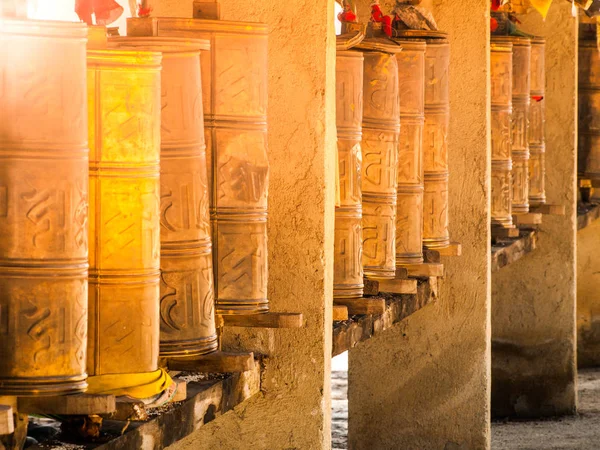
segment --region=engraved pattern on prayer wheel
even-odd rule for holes
[[[396,204],[397,156],[400,128],[397,53],[401,50],[400,46],[392,44],[381,44],[377,41],[363,41],[357,48],[364,50],[363,106],[362,139],[361,147],[362,153],[362,221],[363,243],[362,259],[364,274],[370,278],[394,278],[396,266],[395,238],[396,230]]]
[[[600,179],[600,57],[595,40],[579,40],[579,79],[578,100],[579,104],[578,168],[579,175],[592,179]]]
[[[267,29],[265,24],[194,19],[152,18],[157,24],[158,36],[174,36],[208,39],[211,43],[210,50],[201,53],[201,62],[205,131],[209,169],[210,206],[213,238],[213,262],[215,273],[216,310],[220,314],[249,314],[267,312],[269,308],[267,294],[268,269],[267,260],[267,207],[269,176],[269,166],[267,153]],[[137,20],[128,21],[128,34],[134,34]]]
[[[511,173],[512,169],[511,148],[512,93],[512,43],[504,41],[498,42],[495,36],[491,36],[490,68],[491,94],[491,145],[492,149],[491,178],[491,224],[506,227],[513,227],[511,208]]]
[[[362,224],[361,163],[362,155],[361,148],[363,108],[363,53],[356,51],[338,51],[336,55],[336,114],[338,161],[339,165],[340,203],[335,212],[334,261],[334,298],[353,298],[362,297],[364,288],[362,254]]]
[[[396,265],[423,263],[423,147],[425,55],[426,45],[424,41],[406,39],[397,41],[402,47],[403,51],[396,56],[398,65],[399,77],[400,117],[401,126],[398,153],[397,192],[396,246]]]
[[[162,98],[161,112],[160,189],[161,280],[160,287],[160,355],[174,357],[200,355],[216,350],[217,340],[214,316],[214,297],[208,186],[200,69],[200,51],[208,51],[209,41],[177,38],[151,37],[129,37],[110,41],[123,46],[143,48],[162,52],[161,94]]]
[[[90,137],[90,221],[89,232],[92,243],[90,249],[88,369],[91,375],[150,372],[157,369],[159,344],[159,287],[160,241],[159,218],[160,84],[161,54],[153,52],[108,50],[88,50],[88,97]]]
[[[86,375],[88,242],[88,147],[86,101],[86,26],[74,23],[0,19],[0,395],[58,395],[82,392],[87,388]]]
[[[513,97],[512,130],[511,134],[512,144],[511,152],[512,160],[512,214],[529,213],[529,120],[530,98],[530,65],[531,43],[530,38],[514,37],[504,37],[507,41],[513,43]]]
[[[449,178],[447,141],[449,121],[449,72],[450,46],[447,39],[439,38],[427,39],[425,63],[425,120],[423,144],[424,148],[424,174],[423,241],[425,246],[432,248],[442,248],[448,246],[450,242],[448,227],[448,188]]]
[[[529,169],[529,201],[530,205],[540,205],[546,203],[545,184],[545,68],[545,39],[541,38],[533,38],[531,41],[530,74],[530,86],[531,100],[529,116],[529,148],[530,152]]]

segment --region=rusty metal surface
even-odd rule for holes
[[[578,161],[578,175],[593,179],[600,179],[600,57],[595,40],[579,40],[579,85],[578,108],[579,112]]]
[[[82,392],[86,387],[87,288],[88,264],[88,149],[86,95],[86,26],[80,24],[2,19],[0,30],[0,176],[0,325],[0,395],[55,395]],[[61,55],[62,64],[57,64],[56,55]]]
[[[208,51],[209,41],[177,38],[149,37],[130,37],[109,40],[120,47],[144,49],[162,52],[161,93],[162,100],[161,115],[160,178],[160,268],[161,272],[160,293],[160,356],[180,357],[204,354],[217,350],[217,340],[214,316],[214,293],[206,154],[204,135],[199,51]]]
[[[106,50],[89,50],[88,55],[88,96],[90,139],[90,249],[88,370],[91,375],[156,371],[158,358],[159,318],[158,304],[159,294],[159,198],[160,92],[160,69],[161,57],[159,53]]]
[[[268,269],[267,262],[267,210],[269,165],[267,154],[267,30],[264,24],[210,20],[167,18],[151,18],[155,26],[144,26],[139,19],[128,22],[128,34],[145,33],[149,29],[161,36],[207,39],[211,44],[210,50],[201,52],[202,91],[209,176],[210,207],[212,227],[216,309],[219,314],[249,314],[267,312],[269,307],[267,296]]]
[[[395,277],[396,265],[395,237],[396,233],[396,209],[397,155],[400,129],[398,75],[398,66],[395,53],[376,51],[364,51],[363,108],[362,135],[362,210],[363,246],[362,261],[365,276],[375,279]],[[401,51],[399,45],[395,51]]]
[[[529,116],[529,148],[530,152],[529,169],[529,204],[537,206],[546,203],[545,182],[545,97],[545,39],[541,38],[533,38],[531,42],[531,51],[530,84],[531,102]]]
[[[511,146],[512,94],[512,43],[498,40],[492,35],[491,40],[490,69],[491,93],[491,145],[492,149],[491,180],[491,218],[492,224],[506,227],[513,227],[511,201],[511,175],[512,169]]]
[[[337,145],[338,151],[340,203],[335,212],[334,261],[334,298],[347,298],[362,297],[364,287],[362,257],[363,240],[362,225],[361,150],[363,107],[363,54],[358,51],[337,51],[336,62],[336,120],[338,141]]]
[[[425,56],[426,45],[425,41],[413,39],[397,40],[404,50],[396,56],[398,65],[400,106],[400,120],[401,124],[398,151],[397,192],[396,245],[396,265],[423,263],[423,147]]]

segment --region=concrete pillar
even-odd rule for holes
[[[446,277],[440,288],[440,300],[410,317],[393,329],[375,336],[349,351],[349,449],[485,449],[490,447],[489,398],[490,394],[490,246],[489,205],[491,156],[489,130],[489,0],[435,0],[432,8],[440,29],[448,32],[451,45],[450,76],[450,128],[448,137],[450,176],[450,232],[452,239],[463,244],[463,256],[442,258],[446,268]],[[362,0],[359,12],[367,11],[369,2]],[[382,2],[382,9],[388,12],[393,1]]]
[[[566,216],[544,216],[540,229],[537,249],[520,260],[494,274],[492,300],[492,416],[534,417],[575,413],[577,400],[576,393],[575,311],[576,291],[576,167],[577,65],[577,19],[571,16],[571,2],[553,2],[546,20],[533,13],[523,18],[522,29],[527,32],[546,37],[546,141],[547,193],[548,203],[565,204]]]
[[[268,138],[270,169],[268,248],[269,252],[269,298],[272,311],[303,312],[306,328],[295,330],[272,330],[229,328],[224,337],[224,350],[239,349],[255,351],[269,356],[264,363],[262,393],[171,447],[175,449],[280,449],[285,448],[330,449],[331,430],[330,370],[331,358],[334,212],[335,192],[335,59],[334,0],[298,0],[293,5],[279,0],[220,0],[222,19],[265,22],[269,25]],[[154,15],[180,15],[191,17],[193,1],[153,0]]]
[[[577,233],[577,363],[580,368],[600,366],[600,243],[598,239],[600,232],[600,221],[599,219]]]

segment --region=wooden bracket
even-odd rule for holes
[[[303,313],[287,313],[269,312],[268,313],[241,315],[220,315],[220,319],[225,327],[244,327],[267,328],[303,328]]]
[[[517,214],[513,215],[513,222],[517,225],[537,225],[542,224],[542,213],[528,213],[526,214]]]
[[[423,263],[421,264],[402,265],[402,267],[407,269],[409,277],[420,277],[424,278],[435,277],[442,277],[444,274],[444,268],[443,264],[439,263]],[[435,250],[439,252],[439,248]]]
[[[400,294],[417,294],[417,279],[409,279],[405,280],[399,279],[393,279],[389,280],[378,280],[378,292]]]
[[[498,226],[492,226],[491,230],[492,238],[497,239],[518,238],[520,232],[517,227],[510,227],[510,228]]]
[[[11,406],[7,405],[0,405],[0,435],[8,435],[14,433],[14,427],[13,410]]]
[[[350,315],[382,314],[385,310],[385,299],[381,298],[366,298],[362,298],[334,299],[334,305],[342,305],[347,307],[348,313]]]
[[[254,354],[250,352],[231,353],[227,352],[215,352],[210,354],[189,358],[168,358],[168,366],[170,370],[210,373],[228,373],[243,372],[254,369]]]
[[[551,204],[542,204],[544,205],[530,206],[530,213],[537,213],[545,215],[551,215],[564,216],[566,212],[565,205]]]
[[[347,307],[343,305],[333,305],[333,321],[341,321],[348,320],[349,316]]]
[[[441,248],[437,248],[433,250],[436,250],[442,256],[461,256],[462,254],[462,246],[460,243],[452,241],[448,246]]]
[[[108,414],[116,411],[116,403],[115,396],[111,395],[95,395],[82,394],[78,395],[52,396],[45,397],[43,396],[37,397],[18,397],[18,409],[19,413],[30,414],[58,415],[95,415]]]

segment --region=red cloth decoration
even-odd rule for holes
[[[501,4],[501,0],[492,0],[491,3],[491,7],[492,11],[496,11],[500,8]]]
[[[494,18],[490,18],[490,29],[492,33],[498,29],[498,21]]]
[[[93,25],[92,15],[94,15],[96,25],[109,25],[118,19],[123,14],[123,8],[113,0],[76,0],[75,11],[81,20],[85,22],[89,25]]]
[[[354,13],[353,11],[348,8],[338,14],[338,20],[341,22],[355,22],[357,21],[357,17]]]
[[[392,17],[390,16],[383,15],[378,2],[371,4],[371,19],[375,22],[379,22],[383,24],[383,30],[387,36],[392,36]]]
[[[543,100],[544,97],[542,96],[537,95],[535,96],[531,96],[531,99],[535,101],[535,102],[539,102]]]
[[[142,18],[147,17],[149,17],[152,10],[152,8],[150,7],[144,7],[140,4],[138,8],[137,15],[137,16]]]

